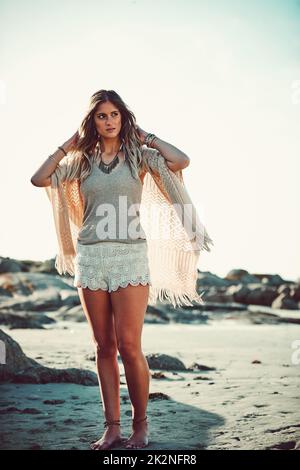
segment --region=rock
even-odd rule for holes
[[[12,308],[16,310],[55,310],[64,304],[65,299],[69,305],[75,305],[77,295],[77,303],[81,303],[79,297],[75,288],[70,286],[69,283],[59,276],[53,276],[45,274],[20,272],[18,273],[0,274],[0,286],[11,294],[13,298],[0,298],[1,307]]]
[[[281,294],[283,293],[287,295],[290,295],[291,291],[291,287],[285,284],[280,285],[277,289],[277,294]]]
[[[41,273],[57,275],[58,273],[55,267],[55,257],[51,259],[43,261],[23,260],[16,260],[12,258],[8,257],[0,257],[0,273],[25,272],[39,272]]]
[[[227,288],[228,287],[217,289],[214,287],[210,288],[208,292],[204,294],[203,299],[206,302],[225,303],[229,302],[234,302],[234,298],[231,292],[229,291],[230,287],[236,287],[234,286],[230,286]]]
[[[281,276],[280,276],[276,274],[275,275],[271,274],[256,274],[255,276],[260,279],[263,284],[267,284],[274,287],[279,287],[284,281]]]
[[[22,281],[18,276],[18,274],[5,273],[7,274],[0,274],[0,288],[6,291],[9,297],[18,296],[16,295],[24,296],[31,295],[34,291],[33,286],[30,281],[26,279]]]
[[[178,307],[173,313],[171,319],[174,322],[180,323],[195,324],[202,324],[207,323],[208,319],[209,319],[209,315],[205,313],[201,309],[197,311],[198,310],[193,310],[185,309]]]
[[[275,444],[271,446],[266,447],[264,450],[286,450],[284,451],[291,450],[297,450],[299,449],[299,445],[297,448],[297,441],[293,440],[289,441],[286,441]]]
[[[256,276],[250,275],[248,271],[241,269],[232,269],[225,277],[226,280],[231,281],[241,282],[245,284],[248,283],[255,283],[259,282],[259,280]]]
[[[63,277],[58,275],[54,276],[48,274],[24,272],[20,272],[16,273],[12,273],[0,274],[0,287],[8,290],[15,295],[29,295],[34,293],[38,291],[47,291],[50,289],[58,291],[65,290],[69,290],[74,293],[77,292],[74,286],[70,285],[69,280]]]
[[[169,323],[169,320],[166,320],[161,318],[154,314],[148,313],[146,312],[144,320],[144,323],[151,324],[165,324]]]
[[[0,297],[6,296],[7,297],[12,297],[13,295],[12,293],[5,289],[1,287],[0,288]]]
[[[44,400],[43,403],[46,404],[54,405],[61,404],[65,403],[65,400],[61,399],[52,399],[50,400]]]
[[[210,377],[200,376],[196,376],[198,377],[194,377],[193,380],[202,380],[207,381],[212,379]]]
[[[84,359],[90,361],[95,362],[96,359],[95,354],[96,353],[89,353],[85,355]]]
[[[243,269],[234,269],[230,271],[229,272],[225,277],[228,280],[240,281],[240,279],[244,276],[248,275],[249,274],[248,271],[247,271]]]
[[[96,357],[95,352],[93,353],[89,353],[84,356],[84,359],[89,361],[96,362]],[[120,361],[121,361],[121,357],[119,353],[117,356],[117,360]]]
[[[1,408],[0,414],[16,413],[25,414],[42,414],[42,411],[39,410],[35,408],[31,408],[19,409],[15,407],[10,407],[2,409]]]
[[[187,370],[192,371],[198,370],[207,371],[212,371],[217,369],[215,367],[211,367],[196,363],[195,361],[191,366],[187,368]]]
[[[149,394],[149,401],[166,400],[170,400],[170,396],[161,392],[154,392]]]
[[[292,298],[284,293],[281,293],[272,303],[272,308],[287,309],[293,309],[298,310],[298,303]]]
[[[290,323],[295,323],[300,324],[300,309],[296,310],[292,312],[288,309],[272,308],[272,307],[252,305],[248,305],[248,311],[251,319],[253,318],[255,323],[259,322],[264,324],[268,323],[269,324]]]
[[[246,300],[251,291],[249,287],[239,283],[238,285],[234,285],[230,286],[227,290],[228,294],[232,296],[234,301],[237,302],[247,304]]]
[[[98,379],[96,373],[91,371],[72,368],[64,369],[58,369],[46,367],[40,364],[36,361],[26,356],[17,342],[12,339],[9,335],[0,330],[0,340],[5,346],[5,354],[4,361],[1,361],[0,368],[0,382],[29,383],[43,383],[43,384],[52,382],[59,383],[64,382],[81,384],[82,385],[98,385]]]
[[[11,329],[20,328],[25,329],[23,328],[43,329],[45,324],[55,323],[55,320],[43,314],[35,312],[16,312],[4,309],[1,309],[0,316],[0,324],[8,326]]]
[[[291,299],[295,301],[296,302],[300,302],[300,286],[296,285],[292,286],[294,287],[291,287],[290,294]]]
[[[62,300],[64,306],[68,306],[71,307],[81,305],[80,303],[80,299],[77,291],[73,291],[68,288],[69,289],[61,289],[59,293],[60,294],[61,302]]]
[[[48,274],[57,275],[58,273],[55,267],[55,258],[54,258],[40,262],[37,262],[33,264],[31,262],[30,268],[30,272],[35,272]],[[25,263],[24,260],[23,263]]]
[[[256,283],[257,284],[249,284],[245,287],[242,283],[234,286],[230,286],[227,290],[233,297],[234,301],[245,304],[249,304],[262,305],[270,306],[278,294],[274,288],[268,286],[264,286]]]
[[[166,301],[157,301],[156,305],[149,305],[145,315],[145,323],[151,323],[166,324],[171,322],[190,323],[202,323],[212,319],[215,314],[224,313],[231,310],[245,310],[246,305],[258,305],[295,310],[300,308],[300,282],[295,282],[284,280],[277,274],[264,274],[251,273],[243,269],[233,269],[223,278],[208,271],[204,272],[198,271],[196,288],[198,293],[204,293],[203,298],[205,305],[195,304],[170,310],[171,304]],[[55,258],[41,262],[28,260],[16,260],[9,258],[0,257],[0,307],[7,311],[26,312],[26,321],[23,327],[41,328],[42,326],[37,317],[30,316],[29,312],[52,312],[56,320],[82,322],[87,320],[82,309],[77,289],[73,285],[73,277],[68,275],[60,277],[55,268]],[[16,317],[15,326],[22,325],[21,317]],[[253,320],[257,322],[263,322],[265,317],[257,318]],[[208,310],[213,313],[208,314]],[[267,321],[272,321],[269,317]]]
[[[32,366],[37,363],[33,360],[28,358],[23,352],[19,345],[9,336],[0,329],[0,340],[5,347],[5,354],[4,361],[1,361],[0,368],[0,382],[2,382],[14,375],[18,371],[26,369]]]
[[[40,292],[36,292],[28,296],[16,296],[12,298],[5,300],[1,300],[1,308],[12,309],[16,311],[28,310],[31,311],[55,310],[62,305],[62,301],[59,292],[50,288],[46,291]]]
[[[22,271],[22,269],[20,264],[21,263],[17,261],[8,257],[2,257],[1,255],[0,260],[0,273],[14,272],[18,272]]]
[[[169,304],[165,305],[167,306],[161,305],[153,306],[148,304],[145,317],[145,322],[148,323],[154,323],[165,324],[170,322],[170,311],[168,310],[168,306]]]
[[[69,321],[82,322],[86,321],[86,317],[84,313],[81,305],[77,305],[70,308],[69,305],[68,305],[61,307],[55,314],[55,318],[58,320]]]
[[[239,284],[231,285],[226,288],[226,292],[222,292],[221,289],[217,290],[215,288],[211,289],[206,295],[204,300],[209,302],[234,303],[232,302],[242,303],[246,305],[248,304],[263,305],[270,306],[274,300],[278,295],[275,288],[256,283],[255,284],[249,283],[245,286],[244,284],[240,283]]]
[[[254,312],[248,311],[247,313],[247,317],[251,323],[256,324],[262,324],[267,325],[265,324],[274,325],[282,323],[282,320],[278,315],[264,312],[260,311],[256,311]]]
[[[207,312],[211,311],[213,315],[216,313],[221,313],[233,311],[243,311],[247,309],[247,305],[235,302],[227,302],[229,303],[218,302],[206,301],[205,305],[203,306],[198,304],[192,307],[183,307],[181,308],[186,308],[200,310],[204,310],[207,314]]]
[[[167,378],[166,375],[161,372],[153,372],[155,373],[151,374],[151,377],[154,379],[165,379]]]
[[[19,372],[15,374],[12,381],[16,383],[40,383],[44,384],[49,383],[72,383],[89,386],[92,385],[98,385],[98,381],[97,376],[94,372],[87,370],[75,369],[77,368],[60,369],[50,368],[42,366],[37,367],[33,367]]]
[[[229,281],[209,272],[202,272],[198,270],[197,283],[197,290],[198,292],[203,290],[203,288],[208,287],[217,287],[215,288],[225,287],[231,284]]]
[[[277,293],[272,287],[264,286],[255,287],[257,286],[251,286],[250,288],[250,292],[247,297],[246,299],[246,303],[251,304],[270,306],[272,305],[272,303],[276,298],[278,294]]]
[[[146,359],[150,368],[152,369],[171,370],[175,370],[182,371],[186,370],[186,368],[182,361],[181,361],[177,358],[164,354],[154,353],[156,354],[150,354],[146,355]]]

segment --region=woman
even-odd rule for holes
[[[174,146],[142,130],[136,123],[135,117],[117,93],[111,90],[100,90],[91,97],[89,109],[81,124],[80,133],[76,133],[45,161],[31,179],[33,185],[46,188],[53,207],[65,207],[68,217],[57,209],[55,213],[56,228],[60,236],[60,255],[55,262],[59,273],[68,272],[75,275],[74,284],[78,289],[80,300],[91,329],[96,349],[96,362],[105,419],[103,436],[91,444],[91,448],[97,450],[111,448],[123,442],[120,430],[120,381],[117,355],[119,350],[124,367],[132,409],[132,432],[125,444],[126,449],[146,447],[149,443],[147,412],[150,376],[148,364],[141,347],[141,337],[144,318],[149,298],[149,288],[154,289],[157,281],[154,267],[150,269],[149,249],[157,245],[147,236],[150,232],[149,223],[145,234],[141,222],[139,209],[143,194],[143,185],[147,172],[151,172],[153,178],[167,199],[174,185],[177,193],[182,191],[178,174],[189,165],[189,158]],[[194,282],[195,263],[200,249],[210,250],[208,246],[212,241],[205,230],[201,246],[190,259],[192,278],[185,282],[180,296],[204,302],[187,288]],[[175,298],[176,294],[170,289],[165,289],[167,293]],[[170,274],[166,267],[165,273],[169,283]],[[133,215],[134,219],[128,221],[132,215],[132,208],[137,208]],[[69,244],[66,244],[67,232],[69,230]],[[172,285],[181,286],[177,279]],[[147,149],[142,149],[143,144],[147,145]]]

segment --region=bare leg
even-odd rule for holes
[[[146,420],[136,423],[146,416],[147,405],[149,396],[150,374],[148,364],[141,348],[141,336],[144,319],[148,301],[149,291],[149,285],[145,286],[141,285],[135,286],[129,285],[125,288],[120,288],[116,291],[111,293],[111,298],[115,320],[115,328],[119,351],[124,365],[126,379],[132,406],[133,426],[133,432],[128,441],[127,447],[145,447],[148,443],[148,426]]]
[[[92,330],[95,347],[97,372],[98,376],[105,420],[109,422],[120,419],[120,383],[119,368],[117,360],[117,345],[112,308],[109,293],[99,289],[95,291],[85,288],[78,288],[80,300],[84,311]],[[115,424],[107,427],[102,437],[90,446],[94,449],[107,449],[121,438],[120,431],[120,426]]]

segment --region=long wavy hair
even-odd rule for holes
[[[121,115],[121,128],[119,136],[124,145],[125,156],[129,164],[132,176],[137,179],[139,178],[139,170],[142,163],[141,144],[136,126],[136,119],[134,114],[129,108],[118,94],[113,90],[102,90],[96,92],[91,96],[87,112],[81,123],[79,130],[79,138],[70,152],[75,160],[74,170],[71,175],[83,181],[91,172],[92,159],[100,148],[101,140],[96,129],[94,118],[97,108],[100,103],[109,102],[113,103],[117,108]]]

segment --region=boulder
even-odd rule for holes
[[[150,369],[170,370],[175,370],[182,371],[186,370],[186,368],[182,361],[175,357],[164,354],[156,353],[152,354],[145,355]]]
[[[241,282],[245,284],[248,283],[254,283],[259,282],[259,280],[256,276],[250,275],[249,272],[243,269],[232,269],[225,277],[225,279],[229,281]]]
[[[82,322],[86,321],[86,317],[84,313],[81,305],[77,305],[70,308],[70,306],[68,305],[64,305],[54,314],[56,320]]]
[[[45,324],[55,323],[55,320],[43,314],[36,312],[26,311],[24,312],[12,311],[4,309],[5,310],[1,309],[0,316],[0,324],[6,326],[11,329],[20,328],[25,329],[23,328],[43,329]]]
[[[80,304],[80,301],[77,290],[61,277],[40,273],[21,272],[17,273],[0,274],[0,287],[10,294],[0,297],[0,304],[2,308],[17,310],[37,311],[48,310],[52,311],[57,309],[61,306],[66,304],[70,306]]]
[[[294,301],[299,302],[300,302],[300,286],[295,284],[295,285],[291,287],[290,294],[291,297]]]
[[[293,298],[288,295],[284,294],[286,293],[282,293],[272,302],[271,306],[274,308],[285,309],[291,309],[298,310],[299,308],[298,304]]]
[[[0,382],[29,383],[46,383],[53,382],[57,383],[66,382],[84,385],[98,385],[98,379],[97,374],[91,371],[73,368],[63,369],[59,369],[46,367],[40,364],[36,361],[26,356],[17,342],[0,329],[1,362],[0,360]]]
[[[15,260],[8,257],[4,257],[0,256],[0,273],[14,272],[18,272],[22,271],[21,263],[20,262]]]
[[[232,283],[231,282],[216,275],[209,272],[202,272],[198,270],[197,281],[197,289],[202,290],[206,287],[217,287],[217,288],[230,285]]]

